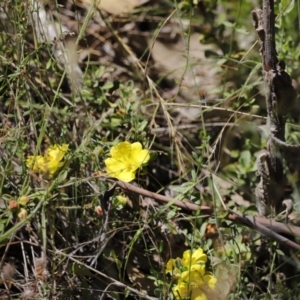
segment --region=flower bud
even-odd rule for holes
[[[28,213],[26,209],[22,208],[21,208],[18,214],[18,218],[21,220],[25,219],[28,215]]]
[[[18,209],[19,207],[19,205],[17,201],[15,200],[10,200],[8,207],[9,210],[13,211]]]
[[[95,211],[98,216],[102,216],[103,215],[103,211],[101,207],[102,206],[97,206],[96,208],[95,206]]]
[[[27,204],[30,200],[31,199],[27,196],[21,196],[19,199],[18,203],[22,206],[26,206]]]
[[[129,198],[121,195],[119,195],[115,198],[118,200],[114,203],[117,205],[125,206],[128,202],[129,199],[127,199]]]

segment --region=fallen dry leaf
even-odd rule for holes
[[[153,280],[150,279],[142,272],[130,262],[128,262],[126,270],[129,278],[134,287],[141,291],[145,292],[146,293],[153,293],[155,288],[155,286]]]
[[[155,67],[164,75],[168,74],[168,78],[176,79],[174,80],[180,84],[180,91],[185,99],[194,100],[199,100],[199,93],[205,94],[217,88],[219,84],[219,78],[218,73],[220,72],[221,68],[217,66],[214,59],[205,58],[205,51],[214,49],[212,45],[204,45],[200,43],[201,35],[197,33],[190,34],[189,43],[189,60],[186,56],[186,45],[180,38],[177,43],[168,44],[157,40],[153,43],[152,39],[149,39],[148,41],[152,56],[155,62]],[[199,112],[199,108],[189,108],[185,111],[180,107],[181,113],[183,113],[191,119],[198,117]],[[214,98],[213,93],[208,96]]]

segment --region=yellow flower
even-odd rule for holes
[[[207,295],[210,289],[214,289],[216,284],[217,280],[210,272],[206,272],[206,268],[207,256],[202,252],[204,251],[200,248],[194,251],[188,250],[183,253],[182,259],[179,258],[175,259],[171,259],[167,262],[165,273],[171,273],[177,279],[177,283],[172,290],[174,295],[176,299],[183,299],[188,298],[191,300],[207,300]]]
[[[191,250],[187,250],[183,253],[183,257],[181,260],[182,265],[188,267],[189,267],[192,265],[200,263],[204,263],[204,265],[207,261],[207,257],[206,254],[204,254],[202,249],[200,248],[192,252]]]
[[[106,170],[109,176],[116,178],[125,182],[129,182],[135,179],[137,169],[141,167],[143,163],[144,164],[148,162],[150,158],[149,151],[145,149],[142,149],[142,145],[138,142],[131,144],[128,142],[122,142],[117,145],[112,147],[110,152],[111,157],[105,160]]]
[[[26,161],[26,166],[34,171],[46,174],[52,175],[64,164],[61,161],[65,155],[68,149],[68,145],[66,144],[60,145],[56,144],[54,145],[49,147],[46,151],[44,156],[29,156]]]

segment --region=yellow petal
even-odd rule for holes
[[[200,274],[202,275],[200,276],[204,276],[205,272],[205,264],[195,264],[191,266],[190,269],[191,272],[198,272]]]
[[[203,282],[203,280],[202,279],[205,273],[205,266],[204,264],[200,265],[201,264],[194,264],[196,265],[192,265],[190,269],[191,275],[192,280],[195,282],[199,281]]]
[[[51,146],[46,150],[45,157],[46,158],[50,161],[50,160],[54,160],[61,161],[66,153],[68,149],[68,145],[66,144],[60,145],[56,144],[52,146]]]
[[[174,268],[175,270],[176,265],[176,261],[175,259],[171,259],[167,262],[166,267],[165,273],[169,273],[173,272]]]
[[[135,172],[129,172],[123,171],[125,172],[121,172],[118,176],[119,177],[115,177],[118,179],[125,182],[130,182],[135,179],[136,175]]]
[[[190,278],[190,273],[189,271],[185,271],[181,273],[180,280],[184,282],[189,282]]]
[[[196,250],[195,250],[192,255],[192,260],[191,265],[196,264],[200,262],[206,263],[207,261],[207,255],[202,252],[204,251],[200,248]]]
[[[125,162],[119,161],[114,158],[106,158],[104,162],[106,166],[107,170],[108,173],[112,173],[113,174],[109,176],[115,177],[113,173],[119,173],[126,169],[127,169],[128,165]]]
[[[26,161],[26,166],[34,171],[39,172],[45,172],[46,170],[46,164],[45,160],[43,156],[29,156]]]
[[[34,156],[29,156],[26,160],[26,165],[27,167],[32,169],[34,164]]]
[[[180,279],[181,280],[185,282],[195,283],[195,284],[199,285],[204,284],[203,277],[205,273],[205,265],[201,265],[195,264],[197,265],[192,265],[188,271],[186,271],[182,272]]]
[[[139,165],[139,167],[143,164],[147,163],[148,162],[150,158],[149,151],[145,149],[142,149],[142,147],[141,143],[137,142],[136,142],[131,145],[131,160],[134,165]]]
[[[192,254],[191,250],[186,250],[185,252],[184,250],[183,257],[181,260],[182,265],[188,267],[190,267],[191,263],[191,258]]]
[[[128,142],[122,142],[117,145],[112,147],[110,151],[110,153],[111,157],[117,160],[123,161],[127,161],[130,157],[131,151],[131,144]]]
[[[106,172],[108,173],[108,177],[109,176],[116,178],[125,182],[129,182],[135,179],[135,169],[132,170],[126,163],[119,161],[113,158],[108,158],[104,161],[106,166]]]
[[[191,265],[198,264],[206,263],[207,261],[207,255],[202,252],[204,251],[200,248],[192,252],[191,250],[187,250],[183,253],[183,257],[181,261],[183,266],[190,267]]]
[[[130,167],[127,163],[120,161],[117,160],[113,158],[108,158],[104,161],[106,166],[108,174],[113,177],[118,176],[118,174],[125,171],[130,172],[134,172],[130,168]]]
[[[203,278],[204,282],[208,285],[210,289],[214,289],[217,281],[217,278],[215,277],[211,274],[207,273]]]
[[[134,142],[136,143],[132,143],[131,146],[132,151],[141,151],[142,149],[142,144],[139,142]]]
[[[51,160],[53,161],[49,161],[47,164],[47,169],[49,174],[53,175],[63,164],[64,163],[57,161],[59,160]]]
[[[192,288],[191,299],[192,300],[207,300],[207,296],[205,294],[201,289],[202,288],[196,287],[198,288]]]

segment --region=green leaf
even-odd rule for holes
[[[245,150],[241,152],[240,156],[239,161],[242,167],[247,168],[250,166],[251,162],[251,154],[249,150]]]
[[[49,70],[52,64],[52,61],[53,60],[49,59],[46,65],[46,69]]]
[[[227,59],[225,58],[218,60],[216,64],[217,66],[221,66],[227,62]]]
[[[191,174],[193,182],[196,182],[197,180],[197,174],[194,169],[193,171],[192,169]]]
[[[238,28],[236,28],[236,31],[243,34],[248,35],[249,33],[249,32],[246,28],[242,27]]]
[[[232,150],[230,153],[232,158],[238,158],[240,153],[238,150]]]
[[[226,21],[224,21],[223,24],[224,26],[230,28],[234,28],[235,27],[235,23],[230,22]]]
[[[167,216],[167,220],[169,220],[173,218],[176,214],[176,211],[174,210],[172,210],[168,212]]]
[[[79,264],[75,262],[69,266],[68,269],[74,274],[78,276],[93,276],[92,272],[86,267],[83,265]]]
[[[276,253],[281,256],[284,256],[284,254],[280,249],[276,249]]]
[[[283,10],[283,16],[284,16],[290,13],[294,8],[295,4],[295,0],[282,0],[280,4],[280,11]]]
[[[113,82],[109,82],[105,83],[102,87],[102,90],[108,90],[112,88],[113,88],[114,85]]]
[[[142,132],[146,127],[148,123],[145,119],[144,121],[140,123],[137,129],[138,132]]]

